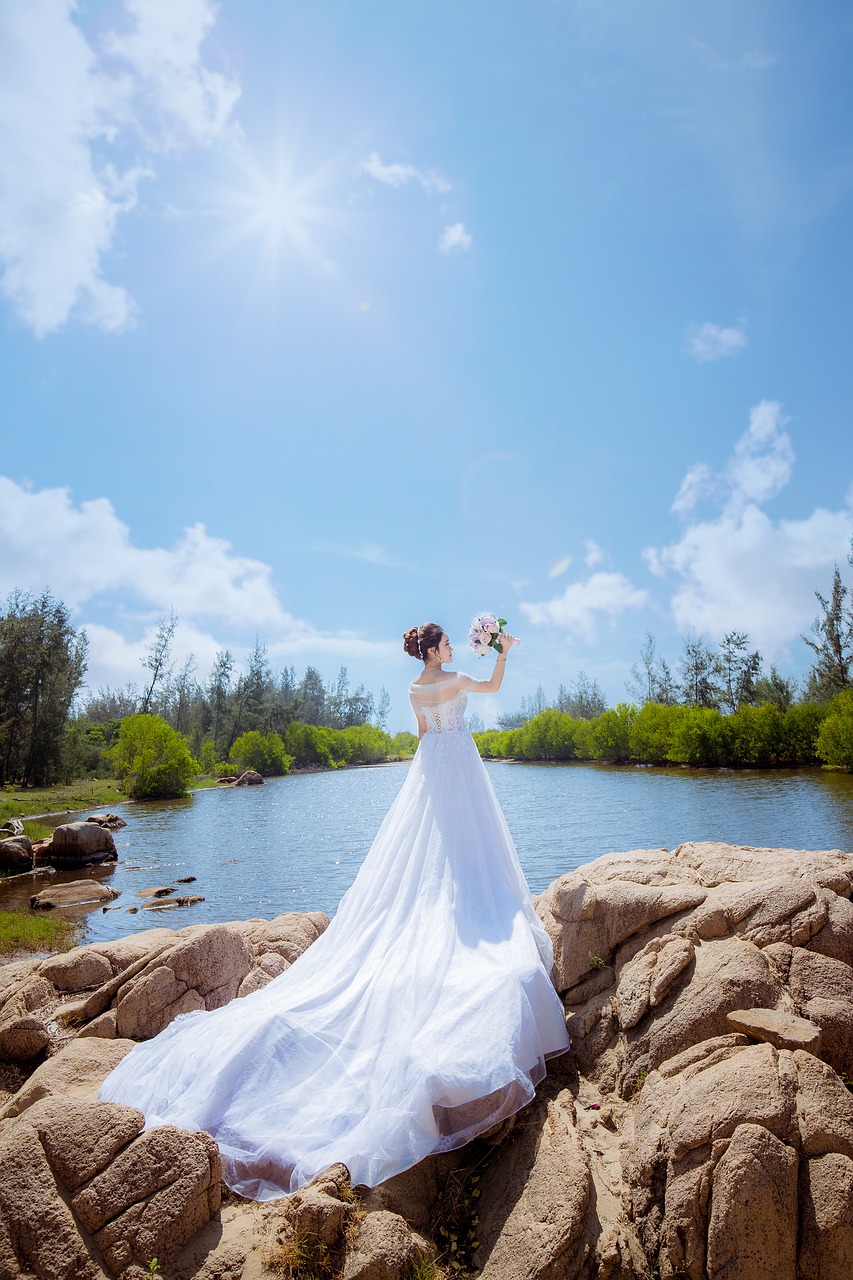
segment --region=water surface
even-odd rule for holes
[[[273,779],[256,788],[204,790],[184,800],[120,805],[115,808],[130,824],[115,834],[119,865],[57,874],[68,881],[90,875],[122,891],[114,909],[88,911],[86,941],[121,936],[162,923],[175,928],[185,924],[273,916],[285,911],[322,910],[332,915],[340,897],[352,881],[384,815],[403,782],[408,765],[399,764]],[[853,776],[819,771],[697,771],[599,765],[540,765],[497,762],[486,765],[516,842],[530,888],[538,893],[559,875],[607,852],[675,846],[687,840],[714,840],[758,846],[853,850]],[[137,892],[191,875],[197,880],[178,891],[203,895],[205,903],[164,913],[128,913],[127,906],[143,904]],[[43,875],[0,881],[0,909],[27,905],[31,894],[48,882]]]

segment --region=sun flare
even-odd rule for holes
[[[338,165],[333,160],[320,165],[306,175],[300,174],[295,157],[280,153],[271,163],[264,163],[242,145],[234,153],[233,181],[218,191],[217,209],[222,222],[220,249],[225,252],[251,241],[258,242],[265,269],[274,272],[280,269],[288,258],[295,258],[326,272],[334,271],[335,266],[327,247],[332,232],[344,225],[344,215],[327,201],[337,174]]]

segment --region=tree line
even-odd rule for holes
[[[713,708],[647,702],[640,706],[623,702],[590,719],[577,719],[554,707],[545,709],[518,729],[480,731],[473,736],[483,757],[539,761],[579,761],[742,768],[764,768],[822,763],[853,768],[853,690],[847,690],[826,703],[795,703],[783,711],[772,703],[746,704],[728,715]]]
[[[121,727],[130,717],[156,716],[186,743],[187,757],[211,774],[253,759],[282,772],[293,765],[330,765],[386,758],[412,750],[413,734],[387,735],[390,696],[383,687],[377,698],[361,684],[352,689],[345,665],[328,685],[312,664],[299,677],[292,665],[274,672],[264,644],[257,639],[243,669],[228,649],[219,650],[209,674],[199,679],[193,654],[177,670],[171,656],[178,615],[162,617],[143,660],[143,681],[82,696],[88,645],[86,633],[73,627],[67,607],[47,590],[37,595],[14,590],[0,608],[0,784],[42,785],[94,774],[115,766]],[[623,759],[646,763],[721,764],[784,764],[820,762],[853,765],[853,597],[836,565],[829,594],[815,593],[820,609],[810,634],[803,637],[814,657],[803,686],[765,663],[745,632],[729,631],[715,647],[696,634],[687,637],[675,666],[659,653],[655,637],[649,632],[627,686],[629,701],[609,709],[598,683],[582,672],[549,703],[541,687],[514,712],[497,717],[498,729],[486,731],[475,713],[468,722],[484,753],[528,759]]]
[[[549,704],[541,687],[514,713],[498,718],[498,729],[474,733],[483,756],[532,760],[602,760],[662,765],[675,764],[715,767],[766,767],[820,763],[853,769],[853,595],[835,566],[830,594],[815,593],[820,609],[809,635],[802,636],[815,657],[801,690],[796,679],[781,675],[773,664],[766,672],[762,656],[745,632],[731,631],[715,647],[696,633],[685,637],[680,658],[674,668],[658,651],[655,636],[648,632],[626,687],[630,700],[608,709],[597,682],[581,672],[567,689],[561,685],[556,701]],[[853,566],[853,538],[849,562]]]
[[[178,614],[162,617],[142,662],[143,679],[119,689],[104,687],[84,696],[88,643],[85,630],[73,628],[68,608],[47,590],[36,596],[16,589],[0,607],[0,785],[40,786],[113,771],[127,775],[127,761],[150,757],[149,783],[162,787],[180,777],[183,786],[191,771],[227,774],[240,764],[266,773],[285,772],[291,767],[373,762],[412,752],[416,739],[409,733],[392,738],[386,731],[391,699],[383,687],[377,698],[361,684],[352,689],[345,665],[329,684],[312,664],[299,677],[293,665],[274,673],[264,644],[257,639],[243,670],[230,650],[220,650],[207,677],[197,678],[197,659],[191,654],[178,669],[171,658]],[[185,753],[154,724],[156,720],[185,744]],[[122,727],[133,719],[135,726],[119,749]]]

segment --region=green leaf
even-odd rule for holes
[[[507,620],[503,618],[498,618],[498,622],[501,627],[505,627],[507,624]]]

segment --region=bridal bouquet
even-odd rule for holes
[[[506,619],[500,618],[491,613],[485,612],[479,614],[474,618],[469,631],[469,643],[476,653],[483,657],[490,648],[495,648],[499,654],[503,652],[503,648],[498,638],[506,623]]]

